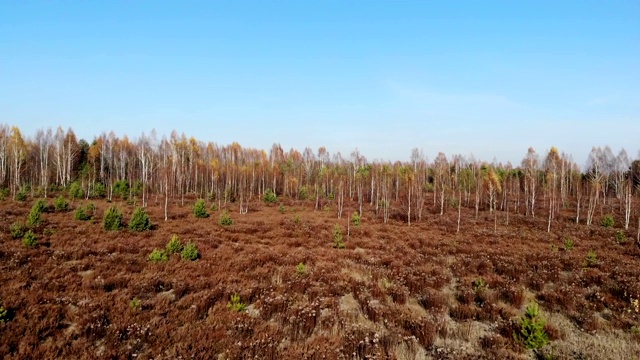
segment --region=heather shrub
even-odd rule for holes
[[[173,236],[172,234],[171,240],[167,243],[166,248],[166,253],[169,255],[179,253],[183,250],[183,246],[179,238],[175,233]]]
[[[195,203],[193,207],[193,212],[196,218],[207,218],[209,215],[206,208],[205,200],[203,199],[198,199]]]
[[[140,232],[144,231],[151,230],[152,226],[149,216],[142,207],[138,207],[134,212],[131,220],[129,224],[129,230]]]
[[[189,241],[184,247],[181,253],[182,260],[183,259],[193,261],[197,260],[199,256],[199,252],[196,245],[194,243],[190,242]]]
[[[519,331],[513,334],[515,340],[522,343],[526,348],[535,350],[544,347],[549,341],[548,335],[545,330],[545,320],[539,316],[539,309],[537,303],[533,302],[527,306],[525,313],[520,320],[520,327]]]
[[[154,249],[148,257],[148,260],[155,263],[160,262],[164,262],[168,261],[168,257],[166,252],[164,250],[158,249]]]
[[[15,239],[22,238],[27,230],[25,225],[23,223],[19,222],[15,222],[11,224],[10,229],[11,236]]]
[[[106,210],[104,215],[103,222],[104,229],[110,231],[115,230],[119,230],[122,226],[122,222],[123,216],[122,211],[113,206],[112,206]]]
[[[69,204],[64,197],[60,196],[59,196],[55,199],[54,204],[55,211],[60,211],[64,212],[68,211],[69,205]]]
[[[228,210],[225,209],[220,215],[219,220],[219,224],[223,226],[228,226],[233,224],[233,221],[228,211]]]
[[[37,238],[34,233],[30,230],[24,234],[22,241],[23,245],[27,247],[35,247],[37,244]]]

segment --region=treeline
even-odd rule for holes
[[[540,154],[530,147],[519,165],[485,162],[460,155],[447,156],[441,152],[430,162],[419,149],[413,149],[408,162],[369,161],[356,149],[347,158],[339,153],[330,154],[325,148],[284,151],[279,144],[274,144],[269,151],[244,147],[235,142],[225,146],[203,141],[174,132],[159,139],[155,132],[132,139],[103,133],[89,142],[77,138],[72,129],[41,129],[32,137],[25,137],[17,127],[0,124],[0,186],[5,194],[15,199],[29,195],[47,197],[49,192],[73,187],[76,195],[88,198],[138,197],[144,207],[151,198],[165,203],[165,212],[170,199],[184,201],[186,195],[210,199],[222,205],[232,203],[245,213],[252,202],[259,201],[269,189],[279,196],[314,201],[317,209],[327,200],[336,203],[337,217],[342,217],[345,199],[356,203],[361,214],[365,205],[374,210],[376,215],[386,222],[392,214],[401,213],[406,222],[420,221],[427,211],[438,214],[464,207],[475,209],[476,218],[481,211],[513,213],[547,217],[549,229],[562,209],[574,211],[576,222],[593,223],[595,215],[610,213],[622,217],[625,229],[629,228],[633,207],[633,200],[640,192],[640,160],[631,160],[623,148],[616,156],[609,147],[593,147],[584,169],[575,163],[570,155],[561,152],[554,147]]]

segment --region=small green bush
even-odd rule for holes
[[[33,205],[27,217],[27,225],[30,226],[34,226],[40,224],[42,220],[41,214],[46,210],[46,204],[44,200],[40,199]]]
[[[472,282],[473,289],[476,291],[481,291],[487,288],[488,286],[485,280],[481,277],[479,277]]]
[[[604,216],[601,221],[601,225],[606,228],[610,228],[614,227],[614,223],[615,224],[613,216],[610,214],[608,214]]]
[[[246,311],[246,309],[247,305],[245,303],[241,302],[240,296],[237,294],[233,294],[235,295],[231,295],[231,301],[227,304],[227,308],[237,312],[242,312]]]
[[[197,260],[199,256],[199,252],[196,245],[194,243],[190,242],[189,241],[184,247],[181,253],[181,255],[182,259],[187,260],[193,261]]]
[[[168,261],[168,257],[167,253],[163,250],[159,249],[154,249],[148,257],[149,261],[157,263],[158,262],[164,262]]]
[[[272,204],[277,202],[277,197],[275,193],[275,192],[270,189],[266,189],[264,194],[263,197],[263,201],[268,204]]]
[[[333,231],[334,245],[333,247],[339,249],[346,248],[346,245],[343,240],[342,230],[338,224],[337,223],[334,227]]]
[[[285,208],[283,204],[280,204],[278,208],[278,212],[281,214],[284,214],[285,210]]]
[[[9,196],[10,192],[10,190],[8,188],[0,187],[0,200],[4,200]]]
[[[298,195],[300,200],[306,200],[309,198],[308,194],[308,190],[306,186],[302,186],[299,188]]]
[[[103,183],[97,182],[98,183],[94,183],[91,189],[90,193],[90,197],[93,198],[104,198],[106,195],[106,187]]]
[[[116,181],[113,185],[113,194],[120,197],[120,198],[124,199],[128,198],[129,194],[129,183],[125,180],[118,180],[120,181]]]
[[[31,210],[28,215],[27,218],[27,225],[30,226],[34,226],[40,224],[42,220],[41,213],[37,211]]]
[[[216,211],[218,210],[218,206],[215,202],[210,206],[210,210],[212,211]]]
[[[68,201],[63,197],[61,196],[59,196],[55,199],[54,204],[55,211],[59,211],[64,212],[68,211],[69,205]]]
[[[137,196],[141,195],[143,190],[143,186],[142,182],[138,180],[134,182],[130,189],[130,192],[132,196]]]
[[[41,213],[47,212],[48,208],[46,201],[43,199],[38,199],[34,204],[32,207],[32,210],[35,210]]]
[[[622,231],[618,231],[615,236],[616,240],[619,244],[624,244],[627,242],[627,238],[626,234]]]
[[[118,230],[121,229],[123,216],[122,211],[118,209],[114,206],[112,206],[106,210],[104,215],[103,222],[104,229],[108,231]]]
[[[83,221],[90,220],[92,216],[92,210],[89,210],[89,206],[83,207],[84,206],[79,206],[74,213],[74,219]]]
[[[233,221],[228,211],[228,210],[225,209],[220,215],[219,220],[219,224],[223,226],[228,226],[233,225],[234,222]]]
[[[71,199],[76,199],[83,198],[84,196],[84,191],[81,186],[79,182],[75,181],[70,185],[69,190],[69,195]]]
[[[21,201],[26,201],[28,197],[28,192],[23,188],[18,191],[16,195],[16,200]]]
[[[24,234],[22,241],[23,245],[27,247],[33,247],[37,246],[38,242],[37,243],[37,238],[34,233],[30,230]]]
[[[597,255],[595,251],[590,249],[585,257],[585,260],[583,264],[586,267],[593,267],[597,265],[598,263]]]
[[[130,308],[135,311],[140,309],[142,305],[142,302],[136,297],[134,297],[130,302]]]
[[[23,223],[19,222],[15,222],[11,224],[10,228],[10,232],[13,239],[17,239],[22,238],[25,234],[26,230],[27,230],[25,225]]]
[[[149,215],[145,212],[143,208],[139,207],[134,211],[131,220],[129,224],[129,229],[133,231],[140,232],[150,230],[152,229],[152,226]]]
[[[166,248],[166,253],[169,255],[179,253],[183,250],[183,246],[179,238],[175,233],[173,236],[172,234],[171,240],[167,243]]]
[[[354,211],[351,217],[351,224],[357,227],[361,225],[361,218],[358,212],[356,211]]]
[[[6,323],[4,322],[8,320],[8,314],[7,310],[0,306],[0,323]]]
[[[566,238],[564,241],[564,247],[565,251],[571,251],[574,247],[575,245],[573,240],[569,238]]]
[[[196,218],[207,218],[209,215],[206,208],[205,200],[203,199],[197,199],[195,203],[193,208],[193,212]]]
[[[527,306],[525,313],[520,320],[520,331],[513,334],[515,340],[522,343],[527,349],[539,349],[545,346],[549,341],[548,335],[544,328],[546,321],[539,316],[539,309],[537,303],[533,302]]]
[[[296,274],[300,276],[304,275],[307,273],[307,269],[306,265],[302,262],[300,262],[296,267]]]

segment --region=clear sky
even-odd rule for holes
[[[479,160],[520,163],[530,145],[542,155],[553,145],[583,164],[592,146],[610,145],[615,154],[622,147],[635,159],[640,148],[640,1],[379,1],[272,0],[260,1],[0,1],[0,123],[18,125],[28,137],[40,128],[64,126],[89,141],[105,130],[135,138],[154,129],[161,135],[174,131],[223,145],[236,141],[244,146],[268,149],[277,142],[287,149],[325,146],[331,154],[339,151],[346,157],[356,148],[369,159],[409,160],[412,147],[421,148],[431,161],[438,153],[472,155]]]

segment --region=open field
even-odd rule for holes
[[[512,337],[528,303],[538,301],[551,343],[539,352],[555,359],[632,359],[640,357],[640,314],[636,300],[640,297],[640,250],[633,241],[616,241],[616,234],[622,229],[572,224],[569,214],[560,214],[550,233],[546,233],[546,219],[510,214],[508,226],[504,213],[481,212],[477,220],[472,209],[462,208],[461,232],[456,233],[458,211],[450,209],[442,216],[430,213],[409,226],[394,212],[386,225],[366,206],[360,226],[348,225],[349,215],[337,220],[334,202],[326,202],[315,212],[313,202],[283,200],[283,206],[252,203],[247,214],[239,214],[236,207],[228,208],[235,224],[226,227],[218,224],[219,211],[209,210],[209,218],[195,219],[191,207],[195,199],[170,205],[169,220],[164,222],[164,205],[150,200],[148,208],[154,230],[138,233],[127,230],[104,231],[101,214],[113,203],[122,209],[127,223],[136,207],[125,202],[97,200],[95,214],[92,221],[74,220],[74,209],[89,202],[75,199],[68,212],[54,212],[51,198],[41,224],[34,227],[40,245],[30,249],[9,234],[12,223],[25,220],[34,199],[24,202],[0,201],[0,305],[8,311],[0,328],[0,353],[6,359],[102,359],[106,358],[165,359],[211,358],[233,359],[529,359],[535,356]],[[152,263],[147,257],[156,248],[163,249],[174,233],[185,243],[193,241],[201,252],[198,261],[187,261],[174,254],[167,262]],[[237,294],[247,310],[238,312],[228,307],[231,297]],[[340,227],[346,248],[334,248],[336,223]],[[356,209],[356,203],[345,203],[345,215]],[[597,256],[590,262],[585,258],[591,249]]]

